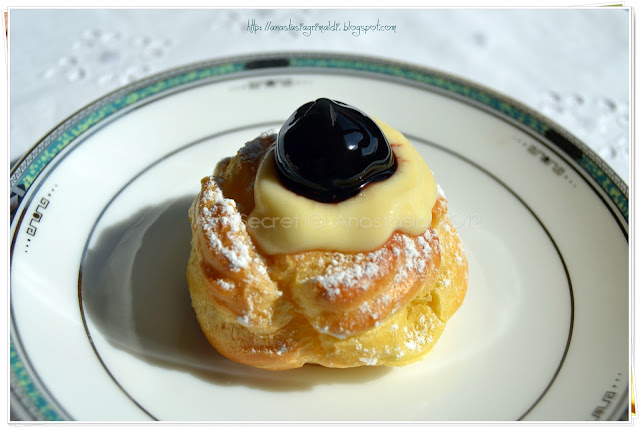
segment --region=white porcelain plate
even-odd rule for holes
[[[430,70],[373,59],[302,53],[218,60],[174,70],[125,87],[82,110],[37,144],[11,174],[11,405],[27,419],[215,421],[262,421],[605,420],[629,418],[629,336],[628,193],[626,185],[584,145],[553,123],[516,102],[472,83]],[[352,104],[402,131],[418,148],[448,196],[451,216],[464,242],[470,264],[468,295],[431,354],[421,362],[402,368],[365,367],[341,370],[312,366],[285,372],[270,372],[234,364],[219,355],[206,343],[190,306],[185,273],[191,243],[187,209],[199,189],[199,183],[222,157],[232,155],[243,143],[268,130],[276,130],[299,105],[321,96]]]

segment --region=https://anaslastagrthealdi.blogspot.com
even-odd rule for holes
[[[313,23],[295,22],[291,19],[286,22],[277,22],[269,20],[260,21],[250,17],[247,21],[247,32],[254,34],[267,33],[292,32],[298,32],[307,37],[318,34],[335,33],[341,33],[348,34],[355,37],[365,36],[372,33],[397,33],[397,26],[392,24],[381,22],[379,18],[374,22],[357,22],[350,20],[342,21],[334,20],[318,23]]]

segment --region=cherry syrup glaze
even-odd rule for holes
[[[286,188],[308,198],[325,203],[337,203],[356,195],[368,184],[386,179],[394,173],[397,167],[394,154],[382,131],[371,118],[361,111],[347,104],[324,97],[300,106],[284,124],[279,132],[275,146],[275,159],[280,180]]]

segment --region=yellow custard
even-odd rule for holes
[[[437,198],[437,187],[435,179],[429,167],[409,141],[398,131],[378,120],[374,119],[389,142],[396,158],[397,169],[392,176],[384,180],[366,185],[357,195],[338,203],[324,203],[309,199],[284,187],[279,179],[273,148],[267,152],[258,170],[254,186],[255,207],[247,219],[247,229],[266,254],[293,253],[306,250],[333,250],[346,252],[371,251],[383,245],[396,230],[415,236],[424,233],[431,223],[431,212]]]

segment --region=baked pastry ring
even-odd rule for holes
[[[272,370],[292,369],[310,363],[331,367],[350,367],[364,365],[402,366],[419,360],[431,350],[442,333],[446,323],[462,304],[467,288],[468,266],[460,239],[447,214],[447,201],[439,186],[430,226],[422,235],[412,237],[396,230],[384,245],[374,251],[353,253],[313,250],[289,254],[265,255],[250,235],[244,221],[254,207],[253,183],[262,158],[275,141],[276,134],[265,134],[246,144],[235,157],[222,160],[212,175],[201,180],[201,190],[189,210],[192,232],[192,249],[187,274],[192,303],[198,320],[209,342],[223,355],[236,362]]]

